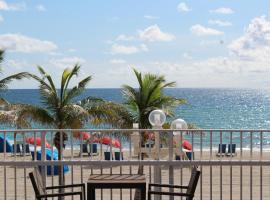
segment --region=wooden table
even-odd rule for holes
[[[115,175],[117,174],[111,175],[107,175],[101,174],[103,175],[90,175],[90,176],[87,183],[87,199],[90,200],[95,200],[95,190],[96,188],[101,189],[115,189],[115,188],[119,189],[124,188],[122,189],[136,188],[141,190],[141,200],[145,200],[146,198],[146,182],[145,175]]]

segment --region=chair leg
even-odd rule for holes
[[[145,200],[146,198],[146,186],[143,186],[141,189],[141,200]]]
[[[148,192],[148,200],[151,200],[151,194],[152,193]]]

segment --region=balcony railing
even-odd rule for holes
[[[34,192],[27,174],[36,166],[43,166],[44,182],[48,185],[58,185],[58,177],[54,172],[54,168],[60,165],[65,165],[69,167],[69,171],[65,175],[65,184],[86,183],[90,174],[137,174],[139,166],[143,166],[148,183],[157,182],[182,185],[188,184],[191,166],[197,166],[202,173],[197,187],[195,199],[270,199],[270,130],[163,130],[117,129],[101,129],[66,130],[48,129],[46,130],[0,130],[0,152],[0,187],[0,199],[34,199]],[[96,196],[101,199],[133,199],[135,190],[100,190]],[[54,146],[54,137],[57,132],[65,133],[69,136],[64,150],[62,147],[59,152]],[[85,143],[83,133],[78,136],[81,132],[92,135],[88,141],[90,154],[82,154]],[[226,144],[227,148],[225,155],[219,156],[218,151],[219,144]],[[26,138],[32,137],[34,142],[30,147],[30,155],[26,150]],[[191,143],[191,150],[187,153],[182,146],[184,139]],[[235,155],[228,151],[228,146],[232,147],[234,143],[236,147]],[[54,160],[53,154],[61,154],[64,160]],[[103,138],[107,138],[107,142],[97,143],[97,153],[93,142],[101,142]],[[14,146],[13,152],[9,152],[9,147],[13,142]],[[148,138],[143,138],[142,133],[150,133]],[[49,167],[53,175],[45,175]],[[60,144],[63,144],[63,135],[60,133]],[[116,151],[117,153],[118,160],[113,159]],[[50,146],[46,151],[46,141]],[[23,147],[19,153],[18,146]],[[40,145],[37,138],[41,139]],[[121,145],[116,145],[117,140]]]

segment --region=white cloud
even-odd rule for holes
[[[40,4],[36,6],[36,9],[41,12],[43,12],[47,10],[45,6],[41,4]]]
[[[139,38],[143,40],[151,42],[160,41],[166,42],[171,41],[175,39],[175,36],[172,34],[164,32],[162,32],[158,26],[159,25],[152,25],[143,30],[139,31]]]
[[[0,35],[0,48],[9,50],[10,51],[27,53],[42,52],[49,52],[53,51],[57,49],[57,45],[50,41],[41,40],[39,39],[33,38],[19,34],[4,34]]]
[[[26,6],[24,2],[20,3],[13,4],[9,4],[5,1],[4,0],[0,0],[0,10],[9,11],[14,11],[23,10],[27,7]]]
[[[49,61],[51,65],[53,65],[55,67],[62,69],[64,69],[68,67],[72,67],[73,65],[77,63],[82,64],[84,64],[86,62],[83,58],[77,57],[63,57],[65,58],[56,59],[52,59]]]
[[[134,40],[134,37],[133,36],[129,36],[123,34],[119,35],[116,39],[116,41],[129,41]]]
[[[111,54],[126,54],[126,55],[139,53],[140,52],[147,52],[149,51],[148,47],[144,44],[140,44],[139,46],[126,45],[124,45],[116,44],[116,43],[111,46]]]
[[[191,57],[188,53],[183,53],[182,56],[184,59],[191,60],[192,59],[192,55]]]
[[[224,33],[215,29],[210,28],[202,26],[203,25],[197,24],[195,25],[193,25],[190,29],[193,34],[199,36],[214,36],[223,35]]]
[[[208,23],[212,25],[222,26],[226,27],[224,26],[232,26],[232,23],[228,21],[218,20],[209,20]]]
[[[266,18],[265,16],[261,16],[261,17],[254,18],[248,26],[244,33],[244,35],[237,39],[231,42],[231,43],[228,47],[232,54],[242,58],[243,59],[255,60],[266,61],[270,61],[270,23]]]
[[[121,59],[114,59],[110,60],[110,63],[113,64],[124,64],[127,62],[125,60]]]
[[[117,44],[113,44],[111,48],[111,53],[114,54],[126,54],[126,55],[138,53],[140,50],[135,46],[121,45]]]
[[[177,9],[179,12],[187,12],[191,11],[191,10],[186,3],[182,2],[178,4]]]
[[[159,18],[158,16],[147,15],[144,15],[144,18],[150,20],[160,19]]]
[[[68,52],[72,53],[78,51],[76,49],[72,48],[71,48],[67,50]]]
[[[140,48],[141,50],[145,52],[148,52],[149,50],[147,46],[148,45],[142,44],[141,43]]]
[[[24,62],[26,61],[21,61],[10,59],[6,61],[5,60],[5,65],[4,65],[5,67],[10,69],[12,70],[16,69],[17,70],[21,70],[26,67],[29,66],[29,63]]]
[[[230,8],[226,7],[220,7],[222,8],[218,8],[214,10],[209,11],[212,13],[223,14],[233,14],[234,12],[235,11]]]
[[[0,14],[0,23],[4,21],[3,15],[2,17]]]

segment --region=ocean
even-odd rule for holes
[[[186,99],[188,103],[175,109],[175,118],[181,118],[189,123],[193,123],[200,128],[205,129],[270,129],[270,90],[246,89],[201,89],[176,88],[172,89],[166,89],[165,94]],[[37,89],[11,89],[1,94],[4,98],[13,103],[25,103],[29,104],[40,105],[39,92]],[[89,96],[100,97],[110,101],[123,102],[121,89],[87,89],[83,95],[76,100]],[[264,141],[265,145],[269,146],[270,142],[270,137],[266,137]],[[258,145],[258,137],[255,135],[254,145]],[[204,140],[207,141],[209,136],[204,136]],[[219,138],[213,138],[214,141],[218,142]],[[85,127],[89,128],[92,126],[88,125]],[[4,128],[11,128],[7,126],[4,126]],[[167,120],[171,122],[174,118],[172,119]],[[246,141],[247,145],[250,142]]]

